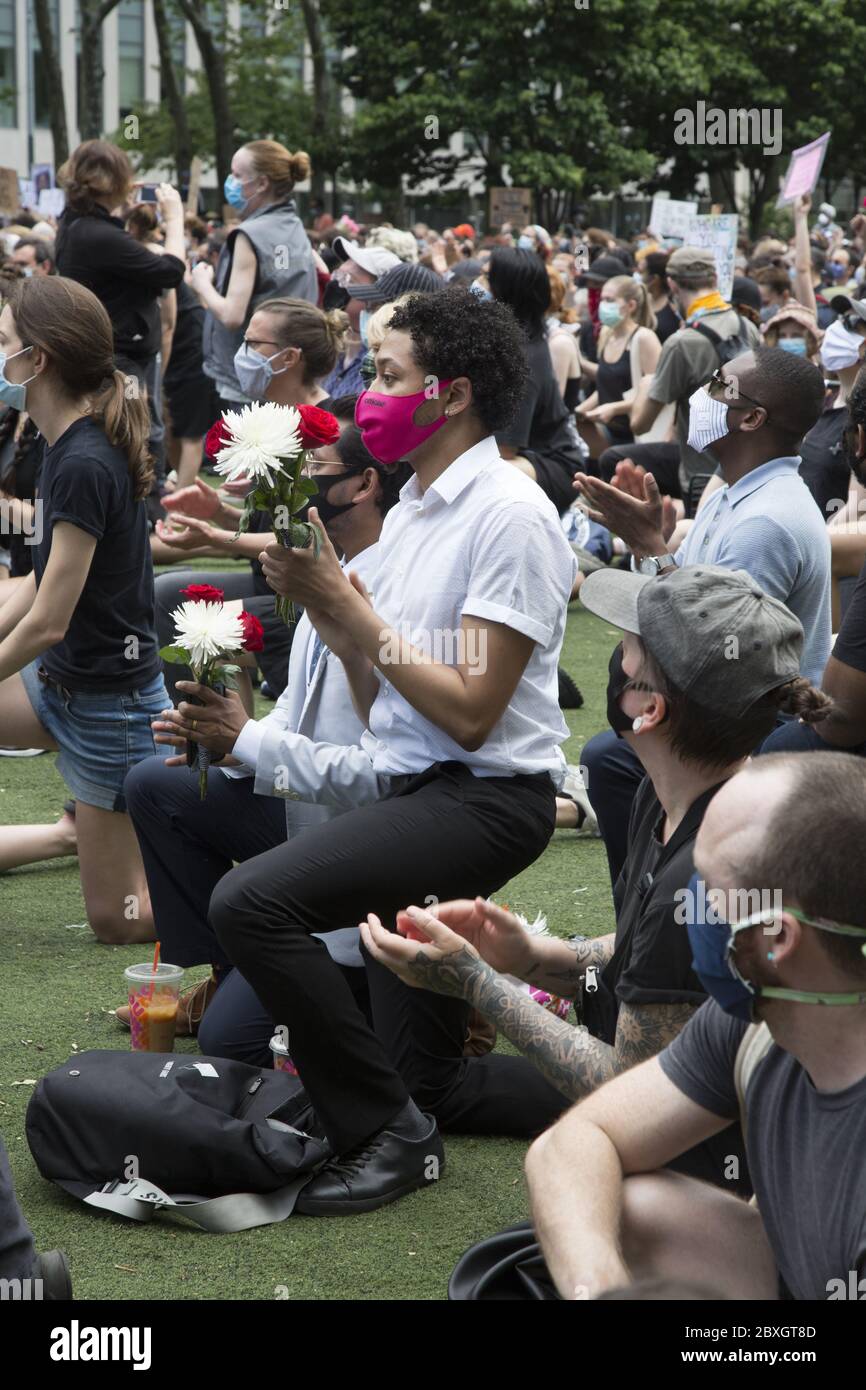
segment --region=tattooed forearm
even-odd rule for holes
[[[613,954],[614,933],[602,937],[585,940],[570,941],[552,937],[537,938],[535,942],[536,958],[534,965],[526,974],[525,979],[534,986],[567,998],[573,997],[577,992],[586,970],[592,966],[602,970]]]
[[[584,1027],[571,1024],[540,1006],[528,993],[497,972],[467,947],[436,961],[420,946],[408,969],[418,986],[467,1000],[490,1021],[535,1065],[552,1085],[570,1100],[581,1099],[613,1076],[656,1054],[682,1029],[695,1006],[654,1004],[642,1006],[620,1005],[615,1047],[598,1040]],[[613,937],[569,945],[600,948]],[[581,959],[581,972],[593,961]]]

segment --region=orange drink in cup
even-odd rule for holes
[[[174,1044],[179,992],[184,973],[183,968],[160,962],[155,969],[152,963],[130,966],[125,971],[129,1007],[132,1049],[159,1053],[172,1052]]]

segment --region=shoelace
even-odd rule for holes
[[[360,1172],[366,1162],[373,1157],[378,1146],[376,1139],[363,1142],[346,1154],[330,1162],[324,1171],[351,1177]]]

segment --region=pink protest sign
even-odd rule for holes
[[[783,182],[777,205],[794,201],[799,196],[812,192],[817,183],[825,156],[831,132],[828,131],[811,143],[793,151]]]

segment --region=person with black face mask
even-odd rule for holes
[[[706,565],[656,578],[608,570],[589,575],[579,593],[585,608],[624,633],[611,658],[606,707],[611,725],[637,755],[645,773],[630,817],[627,861],[614,890],[616,931],[587,941],[529,936],[513,915],[481,899],[439,904],[431,912],[409,909],[414,938],[410,941],[367,924],[364,944],[408,984],[466,997],[517,1046],[563,1095],[575,1100],[658,1052],[687,1024],[707,992],[693,971],[688,936],[676,909],[693,871],[692,847],[707,806],[720,785],[736,773],[782,706],[821,715],[830,702],[798,676],[803,628],[783,605],[765,595],[746,575]],[[723,1142],[701,1145],[676,1163],[679,1170],[728,1186],[728,1157],[738,1152],[739,1139],[726,1133]],[[539,1008],[508,975],[575,1001],[580,1027]],[[740,661],[728,661],[725,652],[732,639],[739,644]],[[419,953],[420,934],[432,938]]]
[[[288,682],[273,711],[260,720],[248,719],[234,696],[214,697],[199,718],[233,729],[238,751],[209,773],[208,797],[202,802],[192,781],[172,764],[185,765],[185,744],[169,717],[155,723],[156,739],[175,754],[167,762],[151,757],[146,774],[127,790],[134,804],[133,823],[142,848],[163,950],[183,965],[211,964],[213,975],[181,1000],[180,1031],[196,1034],[206,1007],[201,1047],[210,1055],[231,1056],[258,1066],[269,1064],[268,1043],[277,1026],[221,950],[207,922],[207,904],[218,881],[231,865],[270,849],[308,827],[337,815],[339,796],[374,800],[382,791],[369,758],[359,747],[363,728],[354,711],[343,667],[326,649],[306,616],[300,617],[292,646]],[[409,472],[404,464],[386,468],[370,456],[353,421],[355,397],[337,407],[343,429],[338,443],[310,451],[307,468],[319,491],[311,500],[335,545],[370,587],[374,586],[381,526]],[[328,939],[337,963],[346,968],[349,985],[364,1004],[363,972],[354,929],[349,949],[345,933],[336,932]],[[337,789],[329,798],[327,780],[333,780]],[[117,1018],[126,1023],[127,1009],[120,1007]]]
[[[705,1285],[711,1272],[716,1297],[738,1300],[836,1300],[862,1298],[866,1279],[866,1031],[866,873],[862,848],[866,837],[866,768],[859,759],[823,752],[809,760],[786,755],[751,761],[715,795],[705,813],[694,847],[696,877],[681,898],[683,930],[688,930],[697,975],[711,997],[667,1048],[643,1066],[615,1078],[569,1113],[531,1147],[526,1166],[535,1230],[551,1276],[562,1299],[593,1298],[610,1289],[661,1275]],[[725,1140],[740,1117],[747,1135],[749,1164],[757,1205],[671,1170],[672,1162],[699,1143]]]
[[[265,645],[259,661],[270,692],[277,697],[285,686],[293,630],[276,616],[272,591],[265,583],[258,558],[262,546],[272,535],[270,514],[264,510],[254,511],[247,531],[237,536],[238,511],[222,501],[216,490],[198,477],[193,484],[167,495],[168,522],[159,522],[152,545],[162,547],[157,553],[159,560],[183,560],[188,554],[245,560],[249,563],[232,572],[193,572],[186,568],[168,570],[156,577],[155,588],[157,622],[161,645],[171,643],[174,624],[171,615],[180,601],[179,594],[191,583],[210,583],[223,590],[227,599],[243,598],[246,609],[259,618],[265,628]],[[348,317],[338,310],[323,311],[304,300],[288,297],[264,301],[252,315],[234,359],[234,369],[245,392],[254,399],[284,406],[310,405],[329,410],[331,401],[319,382],[334,366],[348,330]],[[191,678],[182,666],[165,665],[165,680],[173,703],[178,702],[177,681]]]

